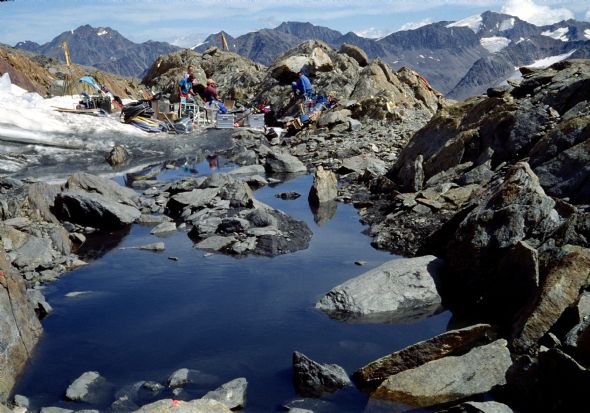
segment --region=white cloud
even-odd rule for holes
[[[585,20],[590,21],[590,9],[586,12],[585,16]]]
[[[414,22],[409,22],[402,25],[399,30],[401,31],[408,30],[414,30],[419,28],[430,24],[434,21],[429,17],[422,20]]]
[[[523,20],[536,25],[549,25],[560,21],[574,18],[573,12],[565,8],[553,8],[546,6],[536,4],[531,0],[508,0],[502,8],[502,13],[508,14],[518,17]]]
[[[371,38],[375,39],[382,38],[386,36],[391,33],[391,31],[379,29],[372,27],[359,31],[356,31],[355,34],[361,37],[367,38]]]

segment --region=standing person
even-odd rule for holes
[[[193,75],[193,79],[194,77],[193,70],[194,70],[192,65],[189,65],[187,68],[187,73],[184,74],[184,79],[186,79],[190,76]]]
[[[301,70],[297,73],[298,77],[298,81],[292,82],[292,89],[295,95],[301,95],[307,98],[313,98],[313,89],[310,81],[306,75]]]

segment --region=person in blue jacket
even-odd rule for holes
[[[311,83],[307,76],[300,70],[297,74],[299,78],[296,82],[292,82],[292,89],[295,94],[304,96],[308,98],[313,98],[313,91]]]

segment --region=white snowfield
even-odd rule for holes
[[[0,141],[37,144],[51,146],[75,147],[89,143],[89,136],[111,134],[115,133],[133,136],[146,136],[146,133],[130,125],[122,123],[115,117],[99,117],[70,113],[56,112],[55,107],[74,109],[80,100],[78,95],[49,98],[45,99],[36,93],[27,91],[11,83],[9,73],[0,76]],[[91,141],[92,146],[109,147],[114,142],[98,141]]]
[[[553,38],[553,39],[560,40],[563,42],[567,42],[569,40],[567,36],[569,32],[569,28],[565,27],[567,28],[559,28],[553,31],[546,31],[541,33],[541,35]]]
[[[467,17],[467,18],[457,21],[446,26],[447,28],[458,27],[467,27],[476,33],[480,31],[482,24],[482,18],[480,14],[475,16]]]
[[[575,49],[567,53],[555,56],[545,57],[547,58],[539,59],[531,64],[525,66],[527,67],[532,68],[546,68],[550,66],[555,63],[562,61],[570,57],[578,49]]]
[[[490,37],[480,38],[480,44],[487,50],[491,53],[497,53],[505,48],[511,43],[510,39],[503,37],[494,36]]]

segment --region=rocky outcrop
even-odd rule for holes
[[[142,80],[142,84],[172,95],[172,100],[177,100],[177,82],[186,72],[188,65],[193,65],[196,80],[192,83],[205,85],[208,78],[214,78],[218,87],[218,92],[221,97],[245,101],[251,101],[253,97],[258,91],[259,85],[264,75],[264,66],[253,62],[234,53],[223,51],[213,47],[203,53],[199,53],[186,49],[160,56],[151,66]]]
[[[278,58],[269,69],[260,86],[260,91],[256,97],[256,101],[263,102],[270,105],[279,116],[294,116],[300,112],[299,100],[294,98],[289,84],[297,78],[296,73],[302,69],[307,73],[317,94],[326,95],[330,92],[334,92],[342,103],[351,100],[350,109],[356,118],[369,118],[377,120],[393,120],[399,111],[395,108],[426,109],[434,113],[439,107],[439,97],[414,75],[405,73],[397,74],[383,62],[376,60],[365,66],[357,61],[358,56],[351,57],[348,49],[339,53],[323,42],[317,41],[307,41]]]
[[[324,311],[334,318],[358,322],[401,322],[426,317],[435,313],[441,309],[441,298],[437,289],[437,284],[444,265],[443,261],[433,256],[426,256],[409,259],[400,259],[390,261],[374,269],[333,288],[315,306]]]
[[[490,161],[492,169],[504,162],[513,162],[526,157],[544,189],[550,196],[567,197],[575,203],[586,203],[590,198],[583,184],[588,178],[590,171],[584,161],[588,155],[588,135],[586,127],[590,119],[582,103],[590,98],[587,85],[590,81],[590,63],[586,61],[570,61],[558,63],[545,70],[526,72],[522,84],[499,97],[478,97],[447,107],[433,118],[430,124],[417,133],[387,175],[403,187],[409,188],[411,184],[402,171],[421,154],[424,158],[423,170],[425,180],[458,165],[473,162],[466,172]],[[462,174],[455,174],[452,179],[458,184]]]
[[[42,333],[42,328],[27,297],[24,280],[12,270],[2,246],[0,246],[0,401],[6,400],[17,378],[34,349]]]

